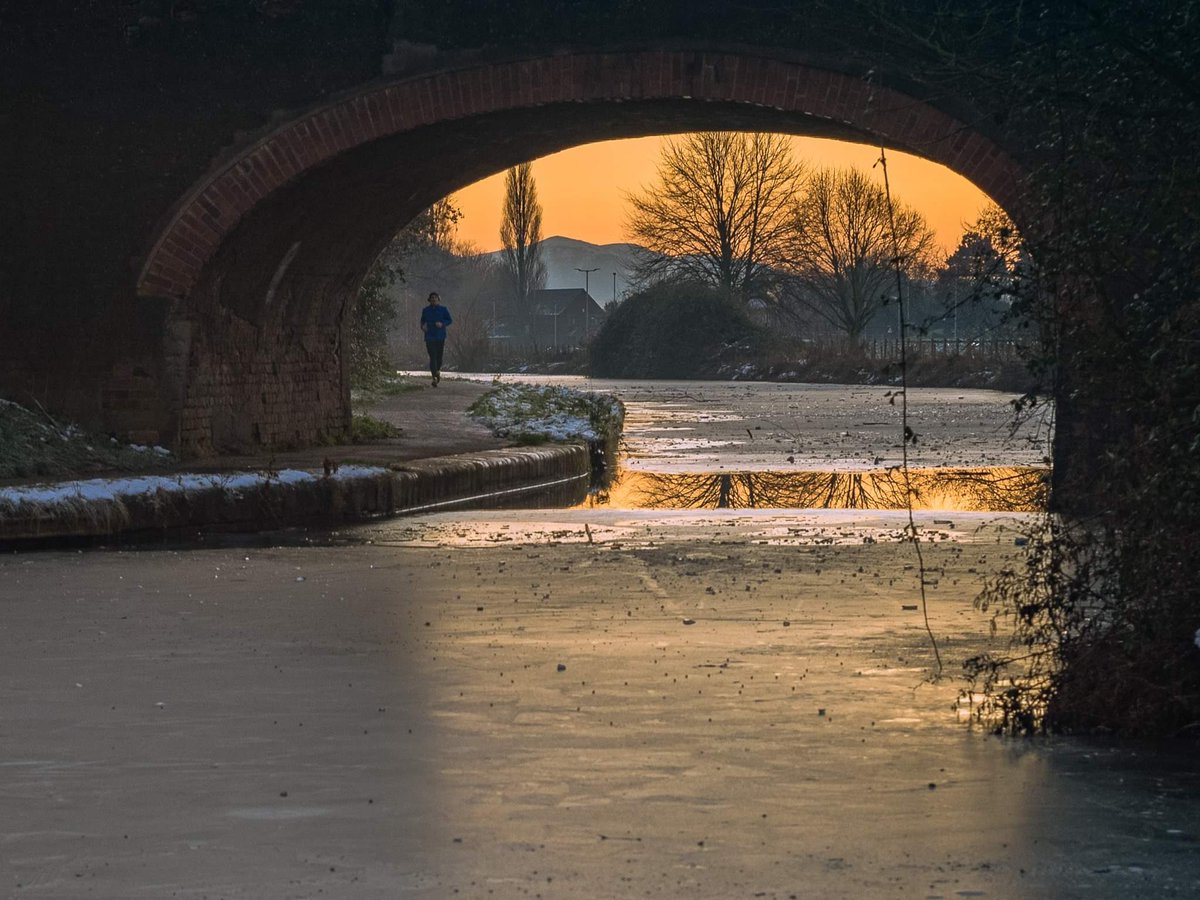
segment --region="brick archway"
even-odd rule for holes
[[[937,161],[968,178],[1009,210],[1019,206],[1023,170],[1008,153],[973,124],[908,94],[864,78],[767,53],[750,51],[647,50],[622,52],[580,52],[474,65],[374,84],[302,114],[265,134],[205,175],[178,203],[143,260],[137,282],[138,295],[175,301],[164,348],[165,370],[180,407],[173,431],[183,452],[201,454],[238,447],[303,443],[342,432],[348,420],[348,393],[340,325],[344,310],[375,255],[397,229],[437,198],[518,162],[595,140],[704,129],[764,130],[843,138],[886,145]]]
[[[810,118],[815,131],[833,127],[935,160],[969,179],[1005,206],[1018,200],[1021,168],[998,146],[965,123],[908,96],[850,75],[776,59],[731,53],[654,51],[631,53],[580,53],[446,71],[373,87],[317,109],[271,132],[202,180],[179,205],[142,265],[137,290],[143,296],[185,297],[225,237],[254,207],[274,192],[336,156],[382,138],[455,120],[557,104],[589,104],[668,100],[741,104]]]

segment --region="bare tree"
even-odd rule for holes
[[[418,220],[425,238],[431,247],[451,252],[455,249],[457,226],[463,215],[462,210],[455,206],[453,194],[434,203]]]
[[[784,301],[785,308],[810,311],[846,335],[852,346],[860,342],[862,333],[882,307],[896,276],[892,267],[893,249],[886,192],[861,171],[850,169],[822,169],[809,178],[804,195],[794,207],[788,266],[790,274]],[[927,271],[935,237],[919,212],[900,204],[893,204],[901,267],[909,278]]]
[[[782,252],[790,227],[790,213],[805,167],[791,159],[789,139],[780,134],[708,132],[690,134],[668,142],[662,150],[656,185],[628,198],[632,207],[627,226],[633,240],[645,248],[635,265],[635,277],[644,284],[668,278],[697,279],[717,286],[728,298],[744,301],[761,289]]]
[[[976,221],[967,227],[958,246],[948,257],[936,275],[934,286],[942,311],[931,323],[941,321],[944,333],[970,340],[987,335],[994,336],[1003,329],[1015,334],[1015,328],[1033,324],[1014,315],[1014,299],[1027,292],[1031,269],[1022,239],[1011,219],[999,206],[992,204],[984,209]]]
[[[541,236],[542,211],[532,173],[532,164],[527,162],[507,170],[505,182],[506,188],[500,237],[502,243],[504,264],[508,274],[517,311],[523,318],[529,314],[530,295],[545,285],[546,269],[541,257]]]

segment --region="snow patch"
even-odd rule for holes
[[[348,465],[341,465],[337,471],[328,476],[334,480],[345,481],[367,477],[376,477],[380,475],[386,474],[390,471],[383,467]]]
[[[472,414],[499,435],[518,434],[538,435],[554,441],[582,440],[591,441],[601,438],[593,423],[597,414],[619,422],[622,411],[618,400],[608,396],[588,394],[560,387],[519,384],[502,386],[485,397],[485,404]]]
[[[318,481],[322,476],[299,470],[286,469],[270,473],[256,472],[103,478],[16,486],[0,488],[0,509],[17,509],[27,504],[47,507],[84,502],[116,502],[126,498],[158,493],[185,494],[213,490],[220,490],[235,493],[272,484],[289,485]],[[343,466],[331,478],[341,481],[384,474],[388,471],[382,467]]]

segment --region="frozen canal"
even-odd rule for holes
[[[635,470],[661,472],[830,470],[851,471],[883,468],[901,463],[901,403],[894,387],[731,382],[635,381],[584,378],[579,376],[503,376],[509,378],[615,394],[626,404],[625,465]],[[1013,395],[990,391],[953,388],[912,388],[908,400],[909,425],[918,438],[909,448],[909,465],[919,467],[1041,466],[1049,452],[1049,424],[1045,409],[1029,416],[1013,431]]]
[[[639,510],[608,508],[434,515],[379,523],[316,545],[5,555],[0,568],[0,896],[51,898],[740,897],[1195,897],[1200,890],[1200,783],[1193,751],[1093,740],[1005,741],[966,727],[956,680],[928,681],[933,659],[916,603],[911,548],[898,540],[907,517],[899,511]],[[988,644],[988,621],[970,603],[984,577],[1014,559],[1025,514],[919,512],[931,574],[930,616],[949,673]],[[980,458],[1018,464],[982,412],[987,395],[950,420],[985,438],[969,454],[923,427],[949,466]],[[759,445],[771,419],[787,427],[804,412],[751,407],[752,390],[732,405],[696,404],[741,414]],[[884,455],[888,447],[830,443],[797,431],[811,445],[730,452],[821,456]],[[829,438],[855,431],[830,403]],[[642,430],[631,402],[631,449]]]

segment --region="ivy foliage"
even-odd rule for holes
[[[1007,129],[1009,142],[1029,167],[1024,208],[1010,211],[1021,218],[1032,275],[1014,288],[1017,308],[1038,324],[1043,346],[1032,364],[1041,381],[1041,396],[1027,397],[1024,408],[1052,399],[1056,410],[1052,512],[1030,538],[1025,560],[993,581],[979,600],[1012,635],[1010,650],[972,659],[967,672],[989,697],[982,714],[1001,731],[1103,731],[1146,736],[1200,730],[1200,595],[1192,562],[1200,541],[1200,182],[1193,156],[1200,129],[1200,8],[1196,1],[982,4],[970,14],[941,4],[917,35],[910,16],[921,3],[863,2],[877,35],[895,43],[921,41],[920,64],[933,85],[975,101]]]

